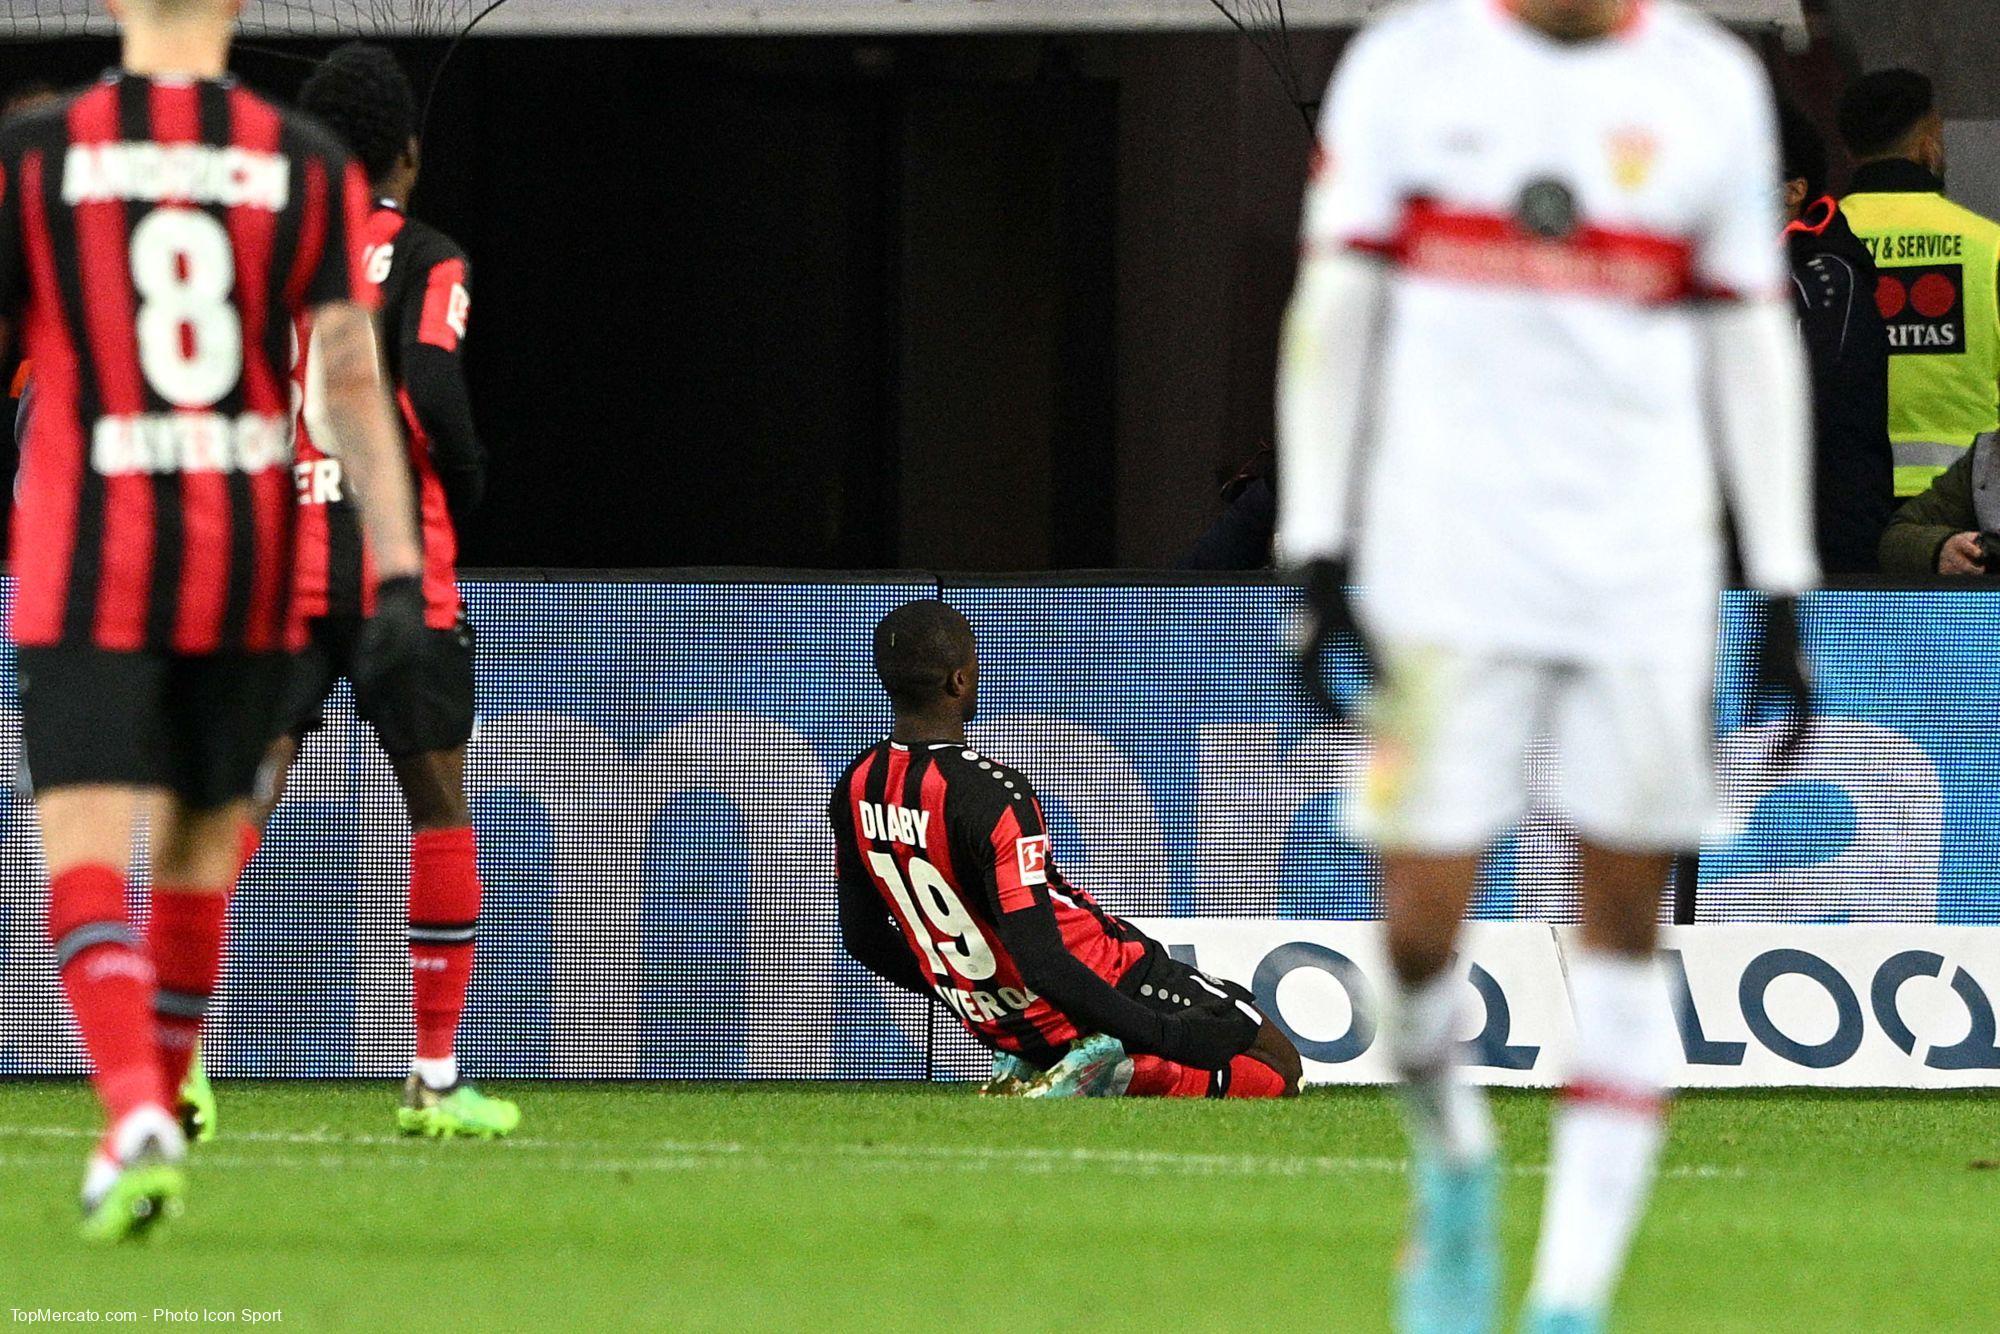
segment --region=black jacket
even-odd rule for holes
[[[1816,465],[1815,528],[1821,563],[1827,575],[1871,573],[1877,569],[1878,545],[1895,507],[1892,454],[1887,430],[1889,345],[1886,328],[1875,301],[1877,272],[1869,252],[1830,197],[1813,203],[1787,233],[1794,284],[1794,302],[1810,359],[1815,413]]]

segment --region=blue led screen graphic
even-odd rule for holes
[[[873,623],[900,601],[941,592],[970,617],[983,642],[982,712],[973,743],[1030,774],[1042,793],[1064,871],[1119,913],[1348,919],[1373,916],[1378,896],[1365,858],[1336,835],[1341,787],[1362,765],[1361,738],[1314,713],[1283,648],[1294,593],[1278,587],[934,582],[913,575],[900,582],[470,582],[466,592],[479,633],[481,722],[468,771],[487,895],[462,1053],[469,1071],[490,1077],[909,1078],[976,1074],[983,1062],[940,1007],[887,990],[843,957],[835,928],[824,808],[830,779],[889,724],[868,660]],[[1701,859],[1701,921],[2000,923],[2000,602],[1981,592],[1853,591],[1816,594],[1806,612],[1822,688],[1822,721],[1793,768],[1777,774],[1762,760],[1771,729],[1740,726],[1749,600],[1731,597],[1718,676],[1723,816]],[[264,846],[231,910],[231,959],[210,1032],[211,1065],[221,1074],[392,1077],[405,1069],[410,1038],[403,926],[408,834],[388,769],[342,697],[307,748]],[[17,793],[0,822],[0,1074],[80,1071],[43,936],[43,886],[31,809]],[[1525,763],[1536,807],[1494,852],[1476,912],[1486,918],[1574,919],[1574,847],[1550,795],[1556,758],[1538,749]],[[0,666],[0,748],[19,749],[11,660]]]

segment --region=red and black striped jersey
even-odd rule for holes
[[[880,896],[931,989],[982,1043],[995,1049],[1044,1057],[1081,1035],[1076,1023],[1028,986],[1002,937],[1001,917],[1019,913],[1052,913],[1065,951],[1111,986],[1147,953],[1148,942],[1137,930],[1102,910],[1089,895],[1067,883],[1054,866],[1040,800],[1025,776],[956,743],[907,746],[887,741],[862,754],[836,783],[829,809],[842,888],[867,884]]]
[[[421,347],[457,357],[462,353],[470,314],[470,267],[463,249],[441,232],[407,216],[392,203],[380,200],[367,220],[363,241],[364,270],[379,295],[378,319],[386,371],[405,432],[412,493],[417,508],[427,623],[436,628],[451,628],[462,608],[455,572],[459,540],[433,454],[431,433],[412,396],[408,365]],[[300,510],[295,594],[298,614],[303,618],[372,614],[375,577],[356,508],[344,483],[339,461],[316,448],[301,416],[298,428],[295,472]],[[300,347],[309,347],[309,330],[300,329]],[[303,387],[305,367],[296,372]]]
[[[294,320],[300,312],[360,297],[359,238],[366,211],[365,181],[336,141],[304,118],[281,111],[228,80],[155,79],[114,73],[76,96],[12,120],[0,132],[0,314],[17,321],[34,367],[34,396],[17,484],[11,555],[17,583],[10,630],[16,643],[198,653],[285,648],[292,558],[291,437],[287,377]]]

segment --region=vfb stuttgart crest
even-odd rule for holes
[[[1613,178],[1619,188],[1629,193],[1642,189],[1651,178],[1658,153],[1658,141],[1650,131],[1636,128],[1616,130],[1610,137],[1608,146]]]

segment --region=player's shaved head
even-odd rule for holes
[[[951,684],[955,674],[973,671],[977,653],[976,640],[969,622],[962,614],[939,599],[912,601],[887,614],[875,629],[874,664],[878,678],[899,711],[918,711],[934,707],[956,693]]]

